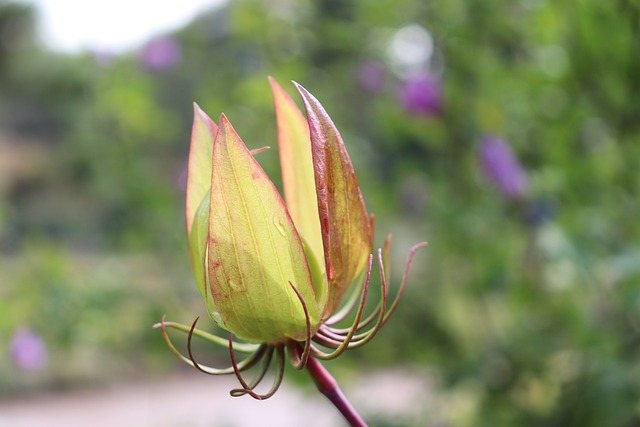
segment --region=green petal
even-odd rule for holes
[[[371,235],[370,222],[352,164],[341,137],[334,124],[318,100],[301,86],[296,84],[304,102],[310,133],[312,155],[317,196],[317,202],[323,240],[325,264],[329,280],[329,303],[324,315],[330,315],[337,307],[347,289],[364,270],[371,250]]]
[[[212,168],[212,155],[214,139],[217,132],[217,125],[194,103],[194,119],[192,129],[191,142],[188,163],[188,169],[186,199],[186,220],[189,249],[193,270],[197,285],[207,307],[207,311],[211,317],[215,311],[211,293],[207,291],[207,279],[205,273],[209,208],[209,197]]]
[[[205,267],[207,264],[207,246],[209,215],[210,195],[207,193],[198,208],[194,217],[191,232],[189,235],[189,247],[195,279],[200,293],[205,302],[208,315],[221,327],[226,327],[220,318],[216,308],[210,291],[208,285],[208,279]]]
[[[308,124],[297,106],[289,96],[273,78],[269,77],[273,93],[278,129],[278,142],[279,152],[286,205],[297,230],[303,238],[306,247],[316,260],[321,260],[317,264],[319,269],[318,276],[325,279],[320,282],[314,278],[318,302],[322,307],[325,303],[327,282],[324,270],[324,252],[317,206],[317,201]]]
[[[217,125],[194,102],[194,118],[192,129],[191,141],[188,162],[187,187],[186,194],[186,216],[187,232],[190,236],[195,214],[202,200],[209,192],[212,168],[212,153],[215,136],[217,132]]]
[[[289,338],[302,340],[306,335],[306,320],[302,305],[289,283],[294,285],[306,303],[313,327],[317,328],[320,315],[315,298],[310,271],[300,238],[277,190],[247,149],[226,118],[222,114],[213,150],[213,170],[211,178],[211,195],[209,217],[208,266],[210,289],[218,311],[228,330],[248,342],[280,342]]]

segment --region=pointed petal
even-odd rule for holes
[[[340,135],[335,126],[318,100],[301,86],[295,83],[303,99],[309,126],[318,206],[323,242],[326,267],[330,283],[330,293],[328,310],[325,315],[329,314],[338,306],[343,295],[350,285],[364,270],[368,257],[371,252],[371,234],[370,223],[352,164]]]
[[[185,213],[190,256],[197,285],[207,307],[207,311],[210,316],[215,312],[214,304],[206,285],[207,279],[205,274],[206,256],[206,246],[208,230],[209,196],[212,168],[212,154],[214,139],[217,132],[217,125],[194,102],[194,119],[192,129],[191,142],[188,163],[188,169]]]
[[[308,124],[298,107],[290,97],[273,78],[269,77],[274,99],[278,130],[278,142],[279,152],[286,205],[291,217],[307,248],[315,259],[309,262],[318,269],[314,277],[317,293],[316,297],[322,307],[325,303],[327,282],[325,269],[323,245],[317,206],[317,201]]]
[[[250,342],[278,342],[288,338],[303,339],[307,332],[307,320],[299,299],[289,283],[293,284],[306,302],[312,324],[317,327],[320,315],[315,299],[312,281],[301,240],[277,190],[223,115],[219,123],[219,128],[213,150],[213,170],[211,180],[211,196],[209,216],[208,263],[210,288],[220,316],[229,330],[239,337]]]
[[[278,127],[278,140],[280,160],[282,172],[285,199],[287,207],[299,233],[303,236],[318,260],[323,261],[324,256],[320,226],[317,210],[317,200],[313,168],[308,124],[295,103],[274,79],[269,77],[273,93]]]
[[[187,232],[190,236],[195,214],[200,204],[209,191],[210,185],[212,166],[212,152],[214,140],[217,130],[217,126],[199,106],[194,103],[194,119],[192,127],[191,143],[188,161],[188,166],[186,200],[186,216]]]

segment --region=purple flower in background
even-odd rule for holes
[[[15,364],[21,369],[25,371],[33,371],[41,369],[48,363],[48,354],[46,346],[42,338],[29,328],[21,328],[15,332],[10,344],[10,350],[11,356]]]
[[[409,77],[402,82],[398,94],[400,102],[406,111],[413,115],[429,116],[438,115],[442,112],[442,89],[440,80],[436,77],[427,73],[421,73]]]
[[[515,199],[524,196],[527,190],[528,184],[527,177],[518,160],[511,148],[502,138],[492,135],[484,137],[481,141],[480,154],[480,162],[485,174],[504,196],[510,199]]]
[[[140,54],[140,60],[143,65],[150,70],[159,71],[168,69],[172,67],[181,59],[182,53],[182,48],[179,42],[173,38],[167,37],[161,37],[150,41],[150,42],[145,45]]]
[[[376,61],[367,61],[361,63],[358,69],[358,81],[361,87],[370,92],[374,93],[378,92],[383,88],[386,78],[386,71],[383,65]]]

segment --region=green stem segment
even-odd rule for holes
[[[328,398],[341,413],[352,427],[366,427],[367,425],[342,392],[334,378],[318,360],[311,356],[307,360],[306,369],[310,374],[319,391]],[[301,352],[300,347],[297,352]]]

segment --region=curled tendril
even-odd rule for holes
[[[195,319],[191,326],[165,321],[165,316],[153,327],[161,329],[164,338],[170,348],[181,360],[202,372],[211,375],[235,374],[241,386],[231,390],[230,394],[235,397],[248,395],[258,400],[263,400],[273,396],[282,383],[285,367],[285,348],[287,348],[293,367],[302,370],[307,364],[309,357],[325,360],[336,358],[347,350],[360,347],[370,341],[386,323],[397,307],[406,287],[411,266],[416,251],[421,247],[426,246],[426,242],[419,243],[410,249],[401,283],[392,302],[388,304],[390,273],[387,267],[389,258],[390,236],[388,236],[382,249],[378,250],[376,256],[380,278],[380,300],[368,315],[364,316],[373,264],[374,254],[370,255],[366,271],[359,280],[357,285],[345,304],[322,324],[314,334],[306,302],[293,283],[289,283],[299,300],[305,316],[306,324],[306,335],[304,341],[290,340],[279,343],[250,344],[241,342],[235,342],[231,334],[228,339],[196,329],[199,318]],[[222,369],[206,366],[197,362],[192,351],[192,339],[195,336],[223,347],[228,347],[231,366]],[[167,332],[167,327],[187,333],[187,357],[176,348]],[[254,391],[262,382],[270,368],[275,363],[275,375],[271,388],[264,395]],[[355,315],[350,327],[340,328],[334,326],[351,315]],[[259,364],[250,382],[246,381],[243,373]],[[237,352],[249,354],[239,362],[236,356]]]
[[[231,397],[239,397],[246,394],[257,400],[263,400],[267,399],[275,394],[281,385],[284,375],[285,363],[284,346],[269,346],[269,351],[263,359],[263,363],[261,367],[256,373],[254,378],[251,383],[247,383],[242,376],[241,371],[237,366],[232,348],[230,345],[230,355],[235,374],[242,387],[230,390]],[[259,394],[253,390],[259,385],[269,369],[274,352],[276,355],[276,375],[271,388],[266,394]]]
[[[426,245],[426,242],[419,243],[410,249],[402,281],[397,293],[390,306],[387,304],[389,288],[389,272],[385,270],[385,264],[388,264],[390,241],[390,236],[385,240],[384,250],[379,249],[377,255],[378,266],[381,282],[381,292],[380,301],[371,313],[359,323],[355,322],[349,328],[338,328],[333,326],[348,315],[339,310],[340,315],[331,317],[322,325],[312,340],[321,346],[334,349],[332,353],[324,353],[314,346],[312,350],[315,357],[322,359],[330,359],[341,354],[337,349],[345,350],[361,347],[372,339],[386,323],[395,310],[406,288],[411,265],[416,251],[421,247]],[[372,266],[370,259],[364,284],[362,294],[366,293]],[[356,321],[360,317],[366,301],[362,298],[356,316]],[[355,304],[352,305],[351,312],[355,308]],[[351,300],[346,303],[351,305]]]
[[[306,331],[307,331],[304,348],[301,355],[298,358],[297,352],[291,352],[289,353],[295,356],[292,356],[292,363],[295,369],[299,370],[303,369],[306,365],[311,349],[311,342],[312,338],[311,323],[309,314],[308,309],[303,297],[291,282],[288,283],[296,294],[301,304],[305,315],[306,325]]]
[[[197,317],[194,321],[187,337],[187,348],[189,359],[194,367],[205,374],[214,375],[220,375],[220,373],[212,371],[212,368],[200,365],[195,359],[192,350],[192,338],[194,334],[195,327],[200,317]],[[239,363],[239,365],[241,370],[245,370],[254,366],[265,356],[269,346],[263,345],[257,348],[255,352]],[[229,373],[233,373],[232,366],[224,370]],[[229,347],[232,347],[233,343],[229,341]]]
[[[315,357],[324,360],[336,358],[347,350],[353,337],[358,330],[360,321],[362,317],[367,298],[370,280],[372,263],[373,257],[370,255],[363,290],[361,296],[361,301],[358,307],[355,318],[349,331],[342,341],[338,343],[333,352],[327,353],[322,351],[316,347],[311,347]],[[316,335],[319,339],[324,338],[325,331],[330,331],[330,327],[325,325],[320,329]]]
[[[188,330],[188,339],[187,348],[189,357],[184,356],[175,346],[171,340],[165,328],[171,324],[165,321],[164,315],[161,322],[153,326],[161,329],[164,338],[170,348],[181,360],[204,373],[211,375],[224,375],[234,373],[232,366],[222,369],[205,366],[196,362],[191,349],[191,342],[192,336],[196,334],[197,329],[195,328],[198,318],[193,322],[192,326]],[[245,370],[254,366],[264,355],[268,347],[268,345],[261,345],[253,346],[254,350],[248,357],[241,361],[238,365],[241,370]],[[179,330],[183,330],[184,325],[180,325]],[[243,345],[243,352],[247,353],[246,349]],[[219,343],[217,340],[213,343]]]

